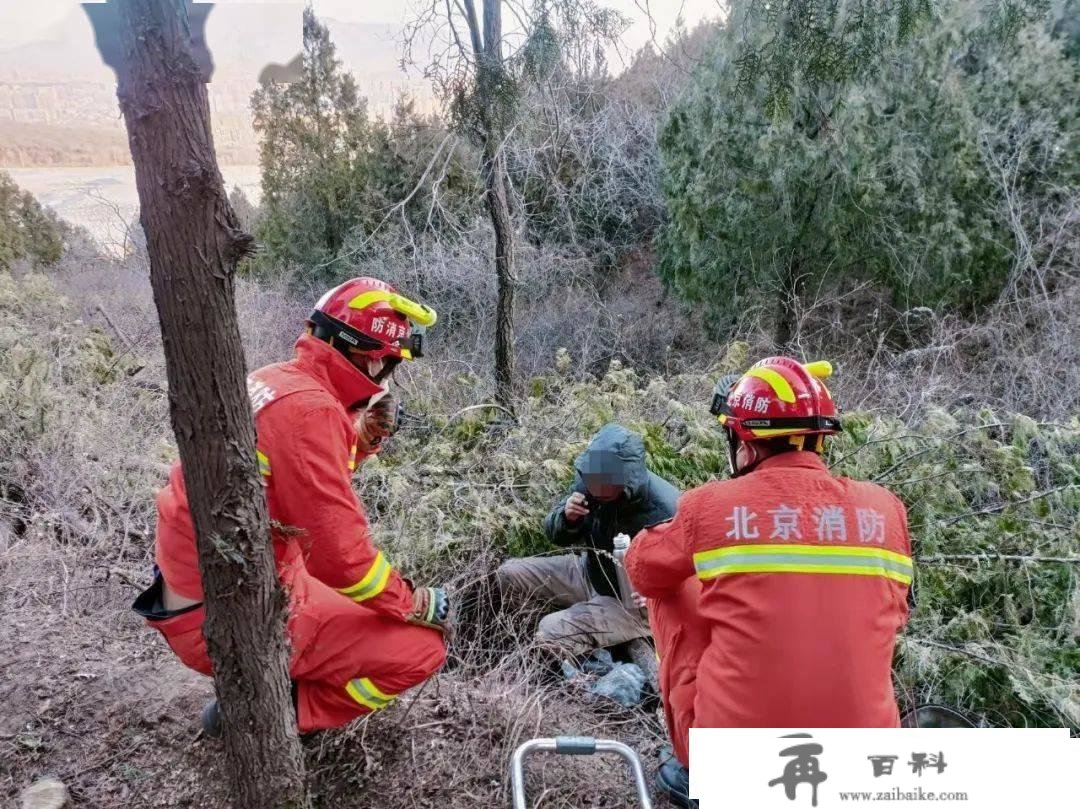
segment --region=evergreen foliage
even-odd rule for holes
[[[720,31],[713,54],[671,113],[661,138],[669,221],[661,236],[661,274],[689,300],[712,311],[714,327],[725,334],[746,314],[775,316],[778,342],[789,340],[800,300],[844,279],[876,282],[891,291],[893,305],[901,310],[923,305],[972,313],[998,297],[1013,267],[1015,213],[1005,192],[1051,207],[1074,188],[1080,175],[1080,76],[1077,65],[1042,25],[1029,26],[1005,44],[972,36],[985,23],[975,1],[962,0],[933,28],[883,55],[881,68],[858,83],[807,84],[793,91],[791,117],[768,112],[768,87],[762,83],[749,98],[741,89],[740,47],[745,36],[762,42],[771,32],[759,24],[744,28],[734,23]],[[1005,178],[1000,161],[1010,164]]]
[[[737,87],[748,96],[763,88],[762,107],[781,117],[789,111],[797,86],[806,85],[841,84],[872,73],[881,67],[880,55],[894,44],[903,44],[922,34],[924,25],[954,11],[954,4],[964,5],[965,0],[733,0],[728,17],[738,26],[768,30],[767,38],[743,37],[736,47]],[[993,43],[1008,42],[1023,26],[1046,17],[1055,0],[991,0],[979,2],[984,11],[978,26],[969,32],[971,38]]]
[[[327,29],[308,7],[304,14],[304,47],[300,80],[293,83],[264,85],[252,95],[255,129],[259,133],[263,199],[256,234],[263,251],[254,264],[258,268],[290,268],[303,279],[329,283],[340,276],[352,255],[341,255],[346,242],[357,243],[391,220],[402,220],[417,229],[451,227],[454,217],[471,203],[477,192],[473,173],[468,170],[466,153],[448,139],[440,123],[417,113],[410,102],[400,102],[391,121],[372,119],[352,77],[341,67]],[[422,183],[430,166],[438,162],[439,204],[433,204],[432,178]]]
[[[42,207],[29,192],[22,191],[7,173],[0,172],[0,270],[9,269],[14,262],[21,259],[28,259],[33,266],[44,266],[57,261],[63,253],[67,227],[50,211]]]

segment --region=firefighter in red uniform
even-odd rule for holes
[[[733,479],[711,482],[684,494],[672,522],[641,532],[632,543],[625,561],[635,589],[648,599],[651,624],[661,660],[660,683],[675,756],[659,768],[658,783],[676,803],[687,805],[689,727],[894,727],[900,724],[890,671],[896,636],[907,620],[907,593],[913,572],[905,509],[899,499],[879,485],[832,476],[821,458],[825,436],[841,431],[833,401],[822,380],[832,373],[828,362],[802,364],[787,357],[761,360],[740,378],[724,378],[717,386],[711,408],[728,436]]]
[[[297,723],[301,732],[333,727],[389,705],[398,694],[432,676],[444,663],[449,600],[442,588],[412,587],[372,542],[366,516],[350,484],[355,467],[391,433],[397,412],[385,385],[399,361],[421,355],[422,333],[415,328],[433,325],[437,316],[431,309],[406,298],[381,281],[359,277],[328,291],[313,309],[293,360],[256,370],[247,378],[256,426],[258,466],[264,482],[279,578],[290,599],[288,626]],[[133,605],[166,639],[183,664],[206,675],[212,674],[202,630],[204,613],[195,539],[180,463],[173,465],[168,485],[159,492],[155,582]],[[220,731],[217,703],[209,703],[202,720],[209,734]]]

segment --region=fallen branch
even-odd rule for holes
[[[130,338],[116,325],[102,306],[99,304],[94,307],[97,312],[100,313],[106,322],[125,345],[129,351],[134,351],[135,347]]]

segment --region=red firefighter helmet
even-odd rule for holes
[[[410,360],[423,355],[423,329],[435,324],[437,317],[435,311],[400,294],[389,284],[369,276],[349,280],[326,292],[316,304],[308,319],[313,334],[344,353],[354,348],[367,353],[371,359]]]
[[[825,361],[802,364],[793,358],[779,356],[762,359],[740,377],[730,376],[722,378],[716,387],[710,412],[715,415],[731,437],[747,442],[769,440],[779,437],[834,434],[841,431],[836,406],[822,380],[832,374],[831,364]],[[802,447],[803,440],[791,442]]]

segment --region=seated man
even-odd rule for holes
[[[392,287],[375,279],[359,277],[334,288],[318,302],[297,342],[295,359],[256,370],[247,378],[256,427],[258,464],[264,482],[278,576],[289,598],[290,666],[298,727],[301,732],[334,727],[390,704],[400,692],[432,676],[444,663],[448,603],[442,588],[415,587],[399,575],[372,541],[365,513],[350,484],[356,465],[375,451],[390,432],[396,408],[389,404],[386,382],[399,362],[420,355],[421,342],[409,324],[432,325],[436,313],[396,293]],[[208,676],[213,674],[203,634],[204,606],[196,540],[179,461],[157,499],[156,574],[154,583],[132,606],[162,635],[185,665]],[[221,732],[217,702],[211,702],[203,714],[204,729],[212,736]]]
[[[584,553],[507,560],[496,573],[503,593],[521,602],[531,599],[562,608],[541,619],[538,634],[543,643],[567,655],[575,655],[649,636],[649,626],[639,611],[628,611],[619,599],[617,570],[612,556],[614,537],[621,532],[632,536],[645,527],[673,518],[678,494],[674,486],[646,470],[644,445],[640,436],[617,424],[604,425],[576,461],[576,479],[571,493],[560,502],[542,524],[549,539],[558,546],[586,548]]]
[[[661,664],[660,683],[676,759],[661,766],[657,783],[676,803],[687,806],[689,728],[898,727],[900,721],[890,672],[896,636],[908,618],[906,595],[913,575],[906,512],[900,500],[881,486],[833,476],[821,458],[825,437],[841,430],[831,396],[820,379],[832,372],[827,363],[801,364],[787,357],[763,359],[732,385],[729,379],[717,385],[712,407],[728,437],[733,479],[708,483],[683,495],[674,521],[636,536],[627,554],[627,571],[636,590],[646,598]]]

